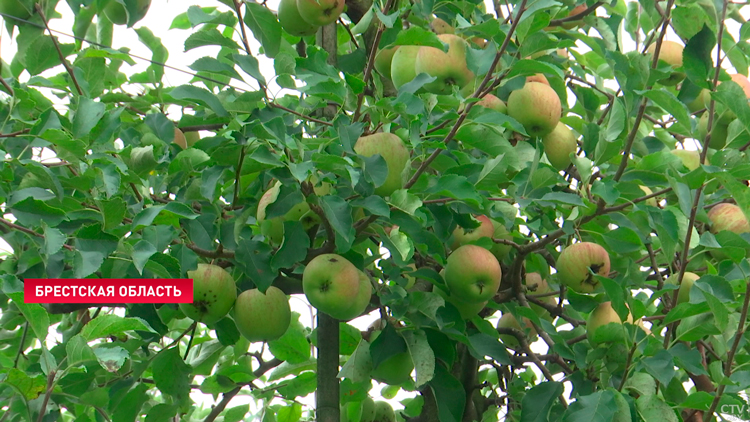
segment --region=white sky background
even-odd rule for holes
[[[185,12],[191,6],[216,7],[222,10],[229,10],[226,6],[216,1],[180,0],[153,0],[149,11],[144,19],[137,23],[136,27],[147,26],[169,51],[168,65],[189,71],[188,66],[200,57],[217,55],[220,48],[211,46],[198,48],[184,53],[184,41],[193,32],[189,30],[169,29],[173,19],[179,14]],[[114,27],[113,48],[128,47],[132,54],[150,58],[152,53],[139,41],[134,31],[123,26]],[[260,67],[270,84],[270,92],[277,95],[281,89],[273,81],[274,72],[272,60],[258,53],[259,45],[252,36],[252,32],[248,30],[252,51],[260,62]],[[65,33],[72,33],[73,15],[65,1],[60,1],[56,10],[64,17],[50,21],[50,27]],[[312,310],[302,296],[293,298],[290,302],[294,311],[301,314],[301,322],[307,326],[313,326]],[[14,41],[3,28],[0,37],[0,56],[8,63],[16,52]],[[189,83],[192,77],[187,74],[169,69],[165,69],[164,83],[168,86],[176,86]],[[137,65],[133,66],[123,63],[121,70],[128,75],[144,71],[150,63],[135,59]],[[349,323],[364,331],[378,315],[374,314],[361,317]],[[193,399],[207,407],[214,403],[211,397],[197,391],[192,394]],[[176,122],[180,117],[180,107],[173,106],[168,111],[168,117]],[[543,342],[539,341],[532,345],[532,349],[539,353],[546,353],[547,347]],[[252,402],[246,397],[238,396],[231,402],[229,407]],[[395,408],[400,408],[399,399],[412,396],[402,392],[391,402]],[[233,79],[231,85],[245,89],[257,89],[257,86],[249,86]],[[738,39],[739,25],[730,23],[727,29]],[[52,327],[48,343],[61,340]],[[55,33],[59,40],[64,43],[72,43],[74,39]],[[62,70],[59,66],[45,72],[43,76],[55,75]],[[631,49],[635,46],[623,32],[626,48]],[[274,10],[278,7],[279,0],[268,0],[269,7]],[[370,393],[377,398],[382,385],[377,385]],[[306,404],[315,403],[312,395],[300,401]],[[10,250],[9,246],[0,238],[0,249]],[[665,39],[680,39],[670,30]],[[492,1],[485,0],[488,12],[493,10]],[[528,364],[534,370],[538,378],[542,377],[537,368]],[[252,78],[245,77],[249,84],[256,84]],[[582,52],[589,49],[580,43]],[[58,100],[56,96],[48,95],[51,100]],[[259,349],[259,345],[254,345],[251,350]],[[694,150],[698,145],[688,146]],[[234,38],[239,41],[239,33]],[[730,66],[726,59],[725,66]],[[29,78],[26,73],[22,78]],[[570,393],[567,387],[566,395]],[[614,90],[616,85],[612,82]]]

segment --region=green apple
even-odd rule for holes
[[[526,83],[523,88],[511,92],[507,103],[508,115],[516,120],[523,125],[528,135],[532,137],[542,137],[552,132],[557,126],[560,120],[562,111],[562,107],[560,99],[556,92],[549,86],[539,82]]]
[[[627,339],[627,332],[622,325],[623,322],[613,308],[611,302],[603,302],[594,309],[588,318],[586,327],[588,340],[591,344],[595,346],[601,343],[620,342],[625,342]],[[626,322],[633,323],[632,317],[629,313]]]
[[[536,289],[531,294],[539,295],[553,292],[546,280],[543,279],[539,273],[534,272],[532,273],[527,273],[525,279],[527,287],[536,286]],[[553,318],[547,309],[535,304],[530,304],[531,309],[542,318],[547,318],[550,322]],[[537,298],[540,300],[552,306],[557,306],[557,301],[554,296],[545,296]]]
[[[284,215],[268,219],[266,218],[266,214],[267,207],[277,201],[281,186],[281,181],[277,181],[274,185],[265,192],[259,201],[256,217],[261,229],[261,233],[270,240],[272,244],[278,245],[283,241],[284,229],[283,225],[284,221],[300,221],[303,225],[305,230],[320,222],[319,216],[311,210],[307,202],[303,201],[295,205]],[[319,197],[330,193],[331,186],[327,182],[313,187],[315,192]],[[316,178],[311,176],[310,181],[315,182]]]
[[[173,143],[174,143],[180,146],[183,150],[188,148],[187,140],[185,135],[184,134],[180,129],[176,128],[175,127],[174,134]]]
[[[545,154],[553,167],[559,170],[565,170],[571,163],[570,153],[575,155],[578,146],[577,141],[577,137],[574,132],[563,123],[559,121],[554,130],[542,138]]]
[[[375,403],[371,397],[367,396],[362,402],[349,402],[341,406],[341,422],[353,422],[358,420],[360,422],[373,422],[376,414]],[[358,414],[360,418],[356,418]]]
[[[707,108],[707,104],[710,100],[710,90],[703,88],[698,95],[691,103],[687,104],[688,109],[692,114],[700,110]]]
[[[332,254],[322,254],[312,259],[304,269],[302,279],[303,291],[309,303],[320,311],[332,316],[341,314],[350,311],[352,304],[356,302],[360,293],[361,282],[360,277],[360,271],[349,261],[340,255]]]
[[[692,272],[685,272],[683,276],[683,280],[679,287],[677,298],[677,304],[688,303],[690,295],[689,294],[694,282],[700,278],[700,276]],[[678,274],[674,274],[665,280],[665,283],[676,285],[678,280]]]
[[[186,143],[188,147],[191,147],[197,143],[201,138],[200,133],[196,131],[192,131],[184,133],[184,135],[186,139]]]
[[[499,262],[502,262],[509,254],[513,246],[500,243],[495,243],[490,250]],[[492,219],[493,228],[494,226],[493,238],[497,239],[512,240],[513,238],[512,234],[509,233],[505,226],[498,222]]]
[[[106,16],[113,24],[118,25],[134,24],[145,16],[151,4],[151,0],[123,0],[124,3],[129,5],[131,7],[125,7],[125,5],[115,0],[110,0],[104,8],[104,12]],[[130,16],[128,10],[133,10],[131,4],[131,3],[135,3],[137,14],[134,18]]]
[[[711,208],[708,213],[708,217],[711,223],[711,233],[717,233],[726,230],[737,234],[750,233],[750,224],[747,219],[741,208],[734,204],[726,203],[721,203]]]
[[[375,416],[372,422],[396,422],[396,416],[394,411],[390,404],[383,401],[375,402]]]
[[[319,26],[307,22],[301,15],[297,5],[297,0],[281,0],[278,7],[278,19],[281,26],[285,31],[291,35],[301,37],[315,34]]]
[[[284,292],[271,285],[264,294],[258,289],[252,289],[243,292],[237,297],[234,308],[234,319],[239,332],[251,342],[266,342],[280,338],[288,330],[291,320],[291,311],[288,299]]]
[[[472,229],[465,229],[461,226],[457,226],[452,233],[451,249],[454,250],[461,246],[478,240],[484,237],[492,238],[495,230],[491,220],[487,216],[479,215],[474,218],[480,222],[480,227]]]
[[[507,105],[501,100],[493,94],[487,94],[480,100],[474,106],[479,106],[491,109],[499,112],[507,115]]]
[[[722,149],[726,144],[728,133],[728,124],[724,124],[721,119],[715,118],[712,123],[711,138],[709,143],[709,147],[715,149]],[[698,127],[698,141],[703,143],[707,135],[708,121],[709,113],[704,113],[699,120]]]
[[[30,18],[34,10],[34,2],[25,0],[0,0],[0,11],[3,15],[0,18],[15,23],[22,23],[9,17],[13,17],[24,20]]]
[[[307,23],[318,26],[324,26],[335,22],[344,10],[345,4],[345,0],[297,0],[297,7],[300,15]]]
[[[401,138],[394,134],[381,132],[361,137],[358,139],[353,148],[357,154],[368,157],[378,154],[385,160],[388,170],[387,176],[385,182],[380,186],[375,188],[375,194],[382,196],[389,196],[395,191],[402,188],[407,179],[410,160],[410,155],[409,151]]]
[[[417,75],[415,64],[416,62],[417,55],[421,47],[413,45],[404,45],[399,47],[397,51],[394,54],[391,61],[391,69],[390,73],[392,82],[397,89],[409,82],[411,82]]]
[[[405,383],[411,378],[411,374],[414,369],[414,365],[409,352],[402,352],[391,356],[382,362],[372,370],[371,377],[380,382],[391,385],[399,385]],[[374,342],[380,334],[380,329],[372,332],[370,339],[370,343]]]
[[[461,88],[470,83],[475,75],[467,68],[466,51],[469,47],[466,41],[461,37],[451,34],[442,34],[437,37],[444,43],[449,45],[447,53],[437,48],[423,45],[418,51],[415,62],[415,74],[425,73],[438,79],[426,84],[422,87],[430,93],[439,94],[449,94],[452,90],[452,86],[456,85]]]
[[[448,258],[445,267],[445,280],[451,295],[466,302],[482,302],[491,299],[497,292],[501,281],[502,271],[499,263],[493,254],[486,249],[476,245],[463,245],[452,252]]]
[[[395,54],[400,46],[393,46],[395,47],[386,48],[379,51],[376,55],[374,65],[375,70],[385,77],[391,80],[391,71],[392,61]]]
[[[504,313],[498,321],[497,326],[498,329],[503,328],[513,328],[521,331],[525,333],[530,344],[535,340],[537,335],[536,331],[531,323],[527,318],[523,318],[524,324],[523,329],[516,317],[510,313]],[[516,337],[510,334],[500,334],[500,339],[503,345],[512,349],[516,349],[521,346]]]
[[[192,303],[182,303],[178,306],[186,316],[196,321],[208,324],[215,323],[227,314],[235,303],[237,297],[236,284],[234,279],[227,271],[220,267],[212,264],[199,263],[197,269],[192,271],[187,271],[187,276],[193,280],[193,294],[194,298]]]
[[[470,319],[484,309],[488,301],[476,302],[467,302],[454,297],[444,290],[436,286],[433,286],[433,291],[439,295],[447,302],[452,304],[459,312],[463,319]]]
[[[682,44],[672,41],[664,40],[661,45],[658,60],[663,61],[674,68],[679,68],[683,66],[683,52],[684,48]],[[681,72],[673,72],[669,77],[658,81],[663,85],[670,86],[675,85],[685,78],[685,73]],[[655,54],[656,44],[654,41],[647,49],[647,53],[651,55]]]
[[[646,200],[646,204],[654,207],[658,207],[658,202],[655,196]],[[653,194],[653,192],[650,188],[646,186],[640,185],[639,187],[641,190],[645,195],[649,195]]]
[[[610,274],[610,259],[606,250],[601,246],[597,244],[589,242],[580,242],[571,245],[564,249],[557,260],[557,272],[559,281],[567,286],[574,291],[580,293],[591,293],[599,287],[599,282],[594,278],[593,273],[606,277]]]
[[[683,164],[688,170],[692,171],[697,169],[700,165],[700,152],[695,150],[676,149],[669,151],[675,156],[679,157]]]

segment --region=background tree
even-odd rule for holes
[[[719,413],[749,419],[745,391],[750,385],[746,336],[750,239],[748,63],[750,30],[736,2],[530,0],[485,2],[282,0],[276,4],[222,0],[190,8],[172,20],[173,31],[188,31],[184,51],[218,45],[219,53],[194,60],[191,83],[172,87],[165,78],[169,54],[158,35],[138,23],[154,8],[144,0],[3,0],[0,11],[18,52],[0,62],[2,237],[12,250],[0,264],[0,421],[378,421],[709,421]],[[90,306],[25,304],[22,291],[24,278],[194,278],[197,292],[193,306],[153,305]],[[145,72],[126,74],[123,65],[140,59],[112,46],[114,25],[125,25],[153,54]],[[315,327],[301,323],[287,296],[306,297],[319,311]],[[63,8],[73,11],[75,24],[62,34],[54,29]],[[262,56],[273,60],[273,79],[261,64]],[[365,332],[354,327],[367,319],[375,321]]]

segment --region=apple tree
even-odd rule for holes
[[[731,417],[748,420],[749,352],[746,329],[750,298],[749,83],[750,32],[741,1],[434,0],[206,0],[195,6],[144,0],[0,0],[4,42],[15,47],[0,60],[1,236],[8,248],[0,264],[0,422],[105,421],[421,422],[520,421],[705,421]],[[195,290],[192,304],[37,304],[24,302],[24,279],[83,279],[192,278]],[[168,33],[155,32],[142,22],[151,17],[172,22]],[[133,55],[122,39],[140,42],[152,56]],[[317,312],[311,321],[295,310],[303,299]],[[167,50],[163,39],[184,38],[184,51]],[[187,71],[193,79],[174,85],[168,75]],[[170,64],[188,57],[189,70]]]

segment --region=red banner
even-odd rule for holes
[[[154,303],[193,303],[193,279],[24,279],[24,303],[89,303],[93,304]]]

